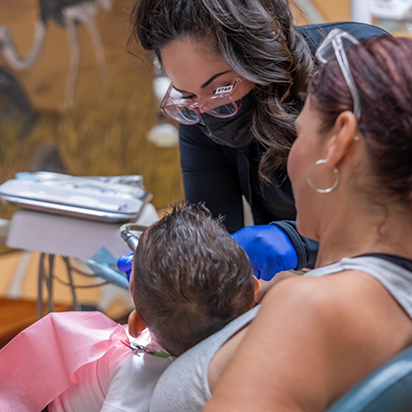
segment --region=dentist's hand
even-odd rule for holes
[[[247,253],[252,263],[254,274],[257,278],[267,281],[271,280],[278,272],[295,269],[298,265],[298,259],[297,254],[288,236],[279,228],[273,225],[260,225],[246,227],[231,235]]]
[[[118,259],[117,264],[119,270],[125,272],[127,276],[128,281],[130,281],[130,274],[132,269],[133,259],[134,253],[130,253],[122,256]]]

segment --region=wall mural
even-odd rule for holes
[[[80,46],[77,35],[76,26],[80,24],[84,24],[92,40],[97,62],[104,82],[108,84],[108,77],[103,44],[95,18],[100,10],[111,11],[113,4],[113,0],[40,0],[38,4],[39,10],[39,14],[38,19],[35,23],[35,30],[32,47],[27,55],[23,57],[18,51],[9,27],[5,26],[0,26],[0,51],[7,63],[15,70],[28,70],[35,64],[40,57],[44,46],[48,25],[52,20],[66,30],[68,40],[70,47],[70,64],[65,92],[65,106],[70,108],[73,104],[73,100],[80,60]]]
[[[11,178],[19,171],[49,170],[77,175],[110,175],[143,174],[146,188],[154,194],[153,203],[159,209],[184,198],[179,167],[178,147],[160,148],[147,140],[148,131],[160,121],[164,122],[158,111],[158,100],[153,92],[154,71],[152,59],[132,44],[127,51],[129,11],[134,3],[127,0],[0,0],[0,184]],[[12,208],[0,205],[0,218],[9,218],[13,212]]]

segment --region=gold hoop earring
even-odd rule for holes
[[[333,191],[335,189],[339,182],[340,176],[338,171],[334,166],[333,169],[332,169],[335,175],[335,180],[334,184],[330,187],[326,189],[320,189],[315,186],[311,179],[311,173],[313,169],[316,165],[325,164],[327,163],[326,159],[321,159],[314,163],[314,164],[310,169],[308,173],[307,180],[308,183],[316,192],[321,193],[329,193]]]

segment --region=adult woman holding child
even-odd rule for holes
[[[386,33],[378,28],[358,23],[340,23],[296,27],[294,23],[289,0],[252,0],[244,1],[222,0],[139,0],[134,7],[131,20],[133,31],[132,35],[144,48],[155,53],[172,83],[162,103],[162,110],[180,123],[180,151],[186,198],[190,202],[204,201],[213,214],[225,216],[225,225],[231,234],[243,228],[242,194],[251,206],[256,226],[235,233],[234,237],[248,253],[257,277],[269,280],[279,271],[314,266],[318,248],[318,243],[298,234],[295,223],[296,211],[286,165],[290,148],[296,137],[294,122],[303,105],[308,82],[315,69],[314,53],[322,38],[334,28],[339,27],[351,33],[358,41]]]
[[[315,269],[304,275],[282,280],[268,292],[255,319],[248,326],[233,332],[219,348],[214,347],[207,363],[206,375],[201,375],[202,354],[196,346],[181,356],[167,370],[157,385],[150,411],[202,410],[201,399],[205,402],[211,398],[204,411],[280,411],[284,412],[323,411],[364,377],[412,344],[412,246],[410,240],[412,229],[412,88],[412,40],[383,36],[350,46],[355,40],[345,32],[333,31],[316,53],[320,61],[327,62],[310,81],[308,99],[297,121],[297,139],[292,147],[288,162],[288,171],[297,205],[297,226],[300,234],[319,241],[319,251]],[[194,363],[192,355],[196,351],[199,360]],[[207,340],[201,350],[208,352]]]

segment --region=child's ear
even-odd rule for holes
[[[141,332],[145,329],[146,329],[146,324],[145,324],[136,310],[133,310],[130,314],[128,318],[128,325],[129,333],[132,337],[137,338]]]
[[[258,280],[253,274],[254,282],[254,293],[256,294],[258,292],[260,285]]]

